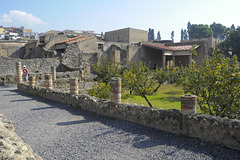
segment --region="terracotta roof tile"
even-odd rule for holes
[[[192,50],[192,47],[194,46],[190,45],[182,45],[180,46],[167,46],[170,48],[175,51],[181,51]],[[196,46],[194,47],[197,48],[200,46],[198,45]]]
[[[166,46],[157,44],[143,44],[143,46],[145,46],[157,49],[170,50],[174,50]]]
[[[77,39],[84,37],[85,36],[79,36],[72,38],[62,41],[56,43],[54,44],[59,44],[71,41]]]
[[[177,51],[181,51],[192,50],[192,47],[194,46],[190,45],[186,45],[172,46],[167,46],[156,44],[143,44],[143,46],[151,47],[152,48],[164,50]],[[199,46],[200,45],[196,45],[195,48],[198,48]]]
[[[78,42],[83,41],[90,38],[93,38],[95,36],[88,36],[90,37],[86,37],[78,39],[74,41],[72,41],[66,42],[66,44],[70,44]]]

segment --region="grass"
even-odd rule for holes
[[[181,110],[181,96],[185,94],[184,93],[180,86],[177,86],[173,84],[165,84],[161,86],[157,92],[150,95],[147,95],[147,97],[154,108],[164,109],[165,110],[172,109],[176,109]],[[138,96],[134,95],[130,97],[122,100],[122,103],[135,103],[139,105],[149,106],[145,99],[140,96]]]

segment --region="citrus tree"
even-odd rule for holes
[[[152,93],[154,90],[154,86],[156,85],[156,81],[153,77],[153,73],[150,69],[150,65],[143,64],[141,61],[139,64],[134,63],[129,65],[124,71],[122,75],[122,86],[128,89],[133,91],[138,95],[144,98],[148,103],[150,107],[153,107],[149,100],[148,101],[147,94],[148,94]]]
[[[235,118],[240,119],[240,70],[236,55],[233,59],[225,58],[219,53],[218,55],[216,51],[211,57],[206,59],[201,66],[197,66],[195,61],[191,66],[182,69],[181,74],[181,82],[185,93],[190,93],[198,96],[198,105],[203,113],[205,113],[218,116],[223,117]]]

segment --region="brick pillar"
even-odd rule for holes
[[[196,113],[197,101],[197,96],[193,95],[183,95],[185,96],[181,96],[181,113],[184,114],[192,114]]]
[[[50,75],[45,75],[45,85],[47,90],[52,90],[52,76]]]
[[[21,62],[16,62],[16,79],[17,83],[21,83],[22,81],[22,75]]]
[[[111,51],[110,56],[110,61],[112,61],[114,63],[120,63],[121,61],[120,55],[120,51],[118,50],[113,50],[115,51]]]
[[[84,72],[81,68],[79,71],[79,75],[80,81],[84,81]]]
[[[55,66],[51,66],[51,71],[52,79],[53,83],[56,82],[56,67]]]
[[[78,78],[71,78],[69,79],[70,87],[70,93],[71,97],[73,95],[78,95]]]
[[[35,76],[30,76],[29,79],[29,85],[31,86],[35,86]]]
[[[114,111],[114,107],[116,103],[121,103],[121,78],[117,77],[113,77],[111,80],[110,85],[111,86],[110,91],[110,112],[112,115]]]

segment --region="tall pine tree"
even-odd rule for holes
[[[186,40],[188,39],[188,34],[186,28],[183,32],[183,39]]]
[[[171,34],[171,38],[174,43],[174,31],[172,31]]]
[[[236,29],[234,24],[232,24],[231,27],[231,28],[234,32]]]
[[[160,42],[161,38],[160,31],[158,31],[157,36],[157,40],[159,40]]]
[[[154,29],[149,28],[148,35],[148,41],[150,41],[150,42],[154,40],[155,38],[154,33]]]
[[[184,40],[184,32],[182,28],[181,31],[181,41]]]

